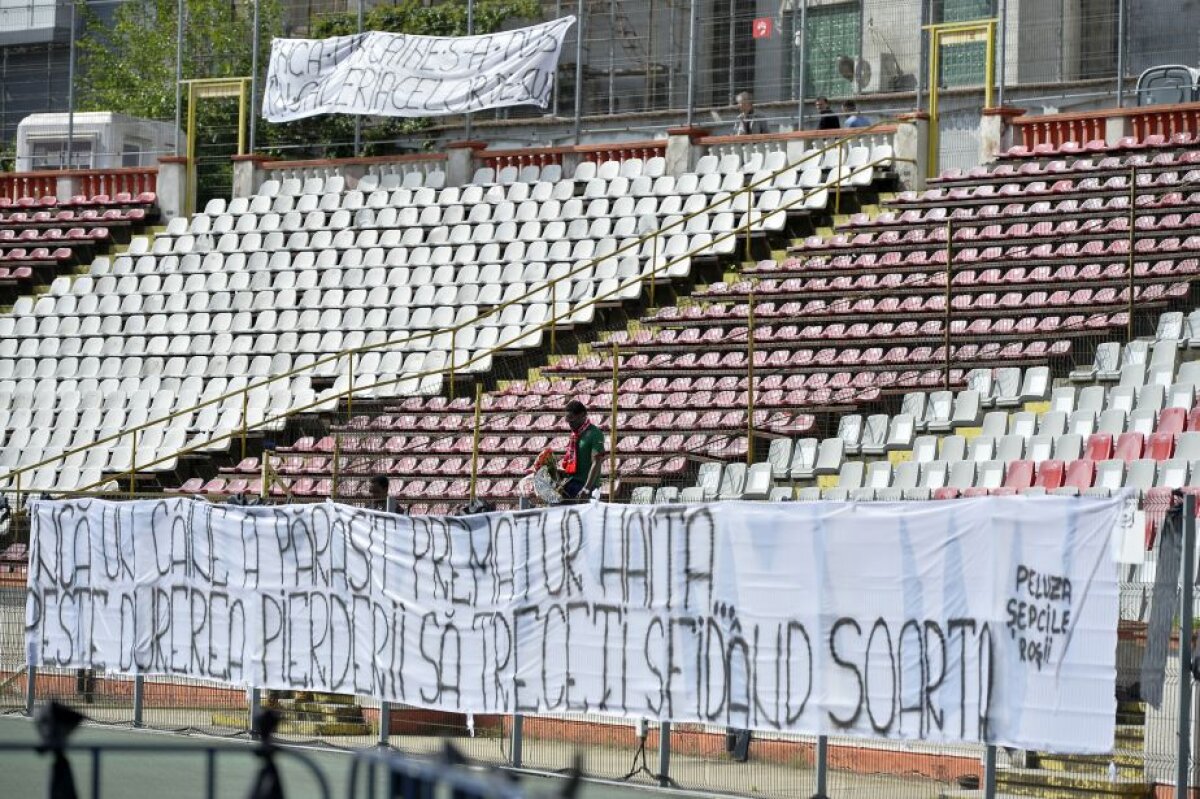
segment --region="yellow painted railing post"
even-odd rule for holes
[[[456,357],[456,351],[457,329],[451,331],[449,371],[449,399],[455,400],[456,376],[456,371],[455,367]]]
[[[558,280],[556,279],[550,283],[551,294],[550,301],[551,314],[549,335],[550,337],[550,354],[556,353],[556,339],[557,317],[556,301]]]
[[[610,420],[610,449],[608,502],[616,502],[617,468],[617,441],[618,407],[619,359],[619,348],[615,339],[612,346],[612,374]]]
[[[473,436],[471,466],[470,492],[469,494],[470,500],[474,501],[477,496],[477,482],[480,440],[481,436],[481,416],[482,394],[482,383],[476,383],[473,431]]]
[[[240,435],[241,453],[241,459],[245,459],[247,452],[248,409],[248,388],[244,388],[242,392],[242,401],[241,405],[242,417],[242,423]]]
[[[841,214],[840,210],[842,190],[842,170],[843,148],[840,138],[837,144],[837,177],[835,203],[835,214]]]
[[[138,435],[138,428],[135,427],[131,432],[132,444],[129,465],[129,493],[130,499],[133,499],[136,493],[136,462]]]
[[[945,305],[944,320],[944,348],[945,366],[944,387],[948,392],[951,388],[951,314],[952,292],[951,288],[953,275],[952,261],[953,257],[953,244],[952,240],[953,232],[952,220],[947,219],[946,226],[946,260],[944,301]]]
[[[352,419],[353,411],[354,381],[355,383],[355,351],[351,350],[348,354],[349,391],[347,395],[347,423]]]
[[[748,296],[747,361],[748,392],[747,413],[747,446],[746,461],[748,466],[753,463],[755,430],[754,420],[755,406],[754,369],[755,339],[754,292],[753,287]]]
[[[650,307],[655,307],[655,293],[658,276],[659,230],[654,231],[652,242],[651,277],[648,295]]]
[[[1130,176],[1128,253],[1128,270],[1127,337],[1127,343],[1134,341],[1134,305],[1135,283],[1135,268],[1136,264],[1135,251],[1136,239],[1135,235],[1136,215],[1137,183],[1137,165],[1131,167]]]
[[[264,450],[260,467],[260,498],[265,501],[268,497],[274,482],[273,471],[269,461],[272,454],[271,450]]]
[[[332,476],[330,496],[336,501],[338,492],[339,482],[340,454],[340,434],[334,434],[333,451]]]

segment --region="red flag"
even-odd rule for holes
[[[752,27],[752,34],[754,39],[769,38],[773,35],[773,19],[770,17],[761,17],[753,20]]]

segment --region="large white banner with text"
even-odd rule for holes
[[[34,502],[27,602],[27,660],[32,665],[207,678],[238,685],[362,694],[409,705],[472,713],[593,713],[759,729],[935,741],[981,741],[1042,750],[1107,753],[1113,747],[1118,596],[1112,539],[1122,511],[1121,498],[995,497],[941,502],[660,505],[593,505],[456,518],[395,516],[331,503],[274,507],[215,505],[187,498],[120,503],[84,500]]]
[[[261,113],[270,122],[284,122],[326,113],[413,117],[464,113],[532,103],[544,109],[549,105],[563,39],[576,18],[569,16],[539,25],[480,36],[442,37],[373,32],[322,39],[273,39]]]

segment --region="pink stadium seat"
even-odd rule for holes
[[[1095,462],[1087,457],[1073,461],[1067,465],[1063,486],[1075,488],[1081,493],[1093,485],[1095,472]]]
[[[1085,458],[1094,461],[1101,461],[1110,459],[1112,457],[1113,439],[1111,434],[1101,433],[1097,433],[1089,436],[1086,443],[1084,454]]]
[[[1064,463],[1059,460],[1047,460],[1038,464],[1037,474],[1033,485],[1049,491],[1061,487],[1063,483],[1064,473]]]
[[[1172,457],[1175,443],[1175,437],[1173,433],[1165,432],[1155,432],[1150,436],[1146,450],[1145,457],[1158,461],[1166,460]]]
[[[1138,432],[1126,432],[1118,435],[1112,458],[1123,460],[1127,463],[1134,460],[1142,458],[1144,445],[1144,435]]]
[[[1034,471],[1033,461],[1021,460],[1009,462],[1006,470],[1004,484],[1005,488],[1019,491],[1028,488],[1033,485]]]

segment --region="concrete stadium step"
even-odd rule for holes
[[[365,722],[333,722],[325,721],[321,722],[305,721],[282,721],[278,728],[279,732],[286,735],[300,735],[312,737],[326,737],[367,736],[372,734],[373,730],[371,726]]]
[[[1129,799],[1145,799],[1153,795],[1153,785],[1140,778],[1127,778],[1118,776],[1114,781],[1105,776],[1097,776],[1028,768],[1006,768],[997,770],[997,789],[1004,793],[1041,799],[1082,799],[1086,797],[1125,797]]]
[[[1111,755],[1080,755],[1038,754],[1032,756],[1033,766],[1042,770],[1103,777],[1108,778],[1110,763],[1116,765],[1118,776],[1133,779],[1144,779],[1144,755],[1140,752],[1123,752],[1119,751]]]

